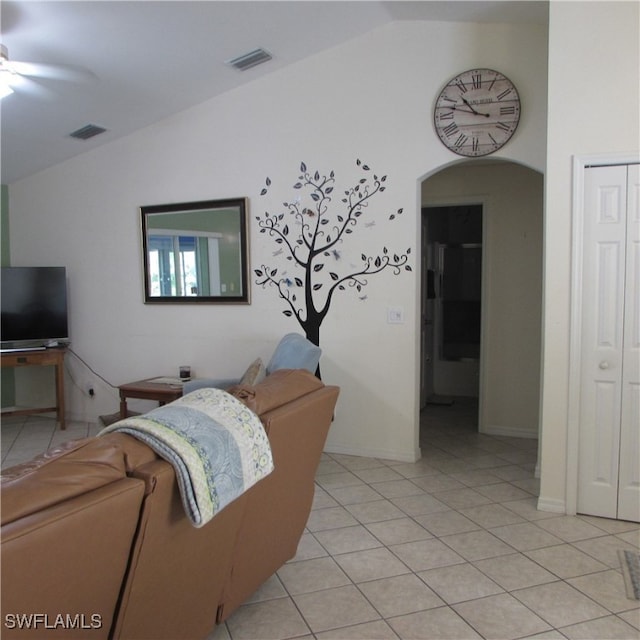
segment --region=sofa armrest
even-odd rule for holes
[[[199,389],[206,388],[211,388],[226,389],[240,382],[239,378],[213,379],[203,378],[201,379],[196,379],[186,382],[183,387],[183,395]]]
[[[139,479],[124,478],[41,510],[3,526],[1,530],[1,578],[2,582],[1,605],[3,623],[8,615],[18,613],[43,616],[54,622],[59,615],[83,616],[81,624],[71,626],[45,627],[43,622],[28,628],[3,624],[2,636],[4,640],[20,640],[50,638],[64,638],[68,640],[107,640],[117,604],[137,526],[145,484]]]
[[[317,390],[324,386],[323,382],[306,369],[279,369],[272,373],[263,381],[255,386],[239,384],[226,390],[239,399],[250,409],[262,418],[263,414],[307,394]]]
[[[48,451],[28,462],[2,471],[0,483],[1,503],[1,522],[3,526],[14,521],[117,481],[126,477],[125,461],[124,454],[117,445],[105,440],[93,438],[86,438],[65,443]]]

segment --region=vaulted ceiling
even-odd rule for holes
[[[160,120],[238,86],[396,20],[446,20],[482,22],[522,22],[547,24],[548,1],[505,0],[489,1],[444,0],[382,1],[354,0],[236,1],[209,0],[61,1],[3,0],[1,10],[2,44],[7,47],[10,60],[49,64],[68,72],[54,77],[24,79],[0,105],[2,184],[8,184]],[[235,69],[225,62],[260,47],[272,54],[271,61],[242,72]],[[91,123],[107,130],[89,140],[77,140],[68,134]]]

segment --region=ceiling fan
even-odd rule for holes
[[[10,60],[8,50],[4,44],[0,44],[0,99],[10,95],[16,89],[23,89],[41,91],[43,87],[39,87],[30,78],[37,78],[59,80],[71,82],[80,82],[95,78],[94,74],[85,69],[64,65],[56,65],[26,62]]]

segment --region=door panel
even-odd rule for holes
[[[578,512],[615,518],[617,511],[622,384],[622,358],[624,282],[626,262],[626,166],[590,168],[585,171],[585,207],[584,230],[582,361],[581,386]]]
[[[619,479],[618,518],[626,520],[640,521],[640,196],[640,166],[632,165],[628,167],[627,214],[627,266],[626,271],[622,387],[622,405]]]

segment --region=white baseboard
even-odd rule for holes
[[[91,425],[97,425],[102,426],[98,415],[84,413],[80,413],[76,411],[65,411],[65,416],[67,423],[74,422],[83,423],[87,423]]]
[[[324,451],[328,453],[376,458],[379,459],[413,463],[420,459],[422,454],[419,447],[412,452],[392,450],[386,450],[363,448],[342,445],[338,443],[331,443],[326,445]]]
[[[561,500],[539,497],[537,504],[537,509],[541,511],[563,514],[566,514],[566,505],[565,501]]]
[[[490,425],[483,428],[481,432],[488,435],[496,436],[515,437],[533,439],[538,439],[538,429],[526,429],[504,426]]]

